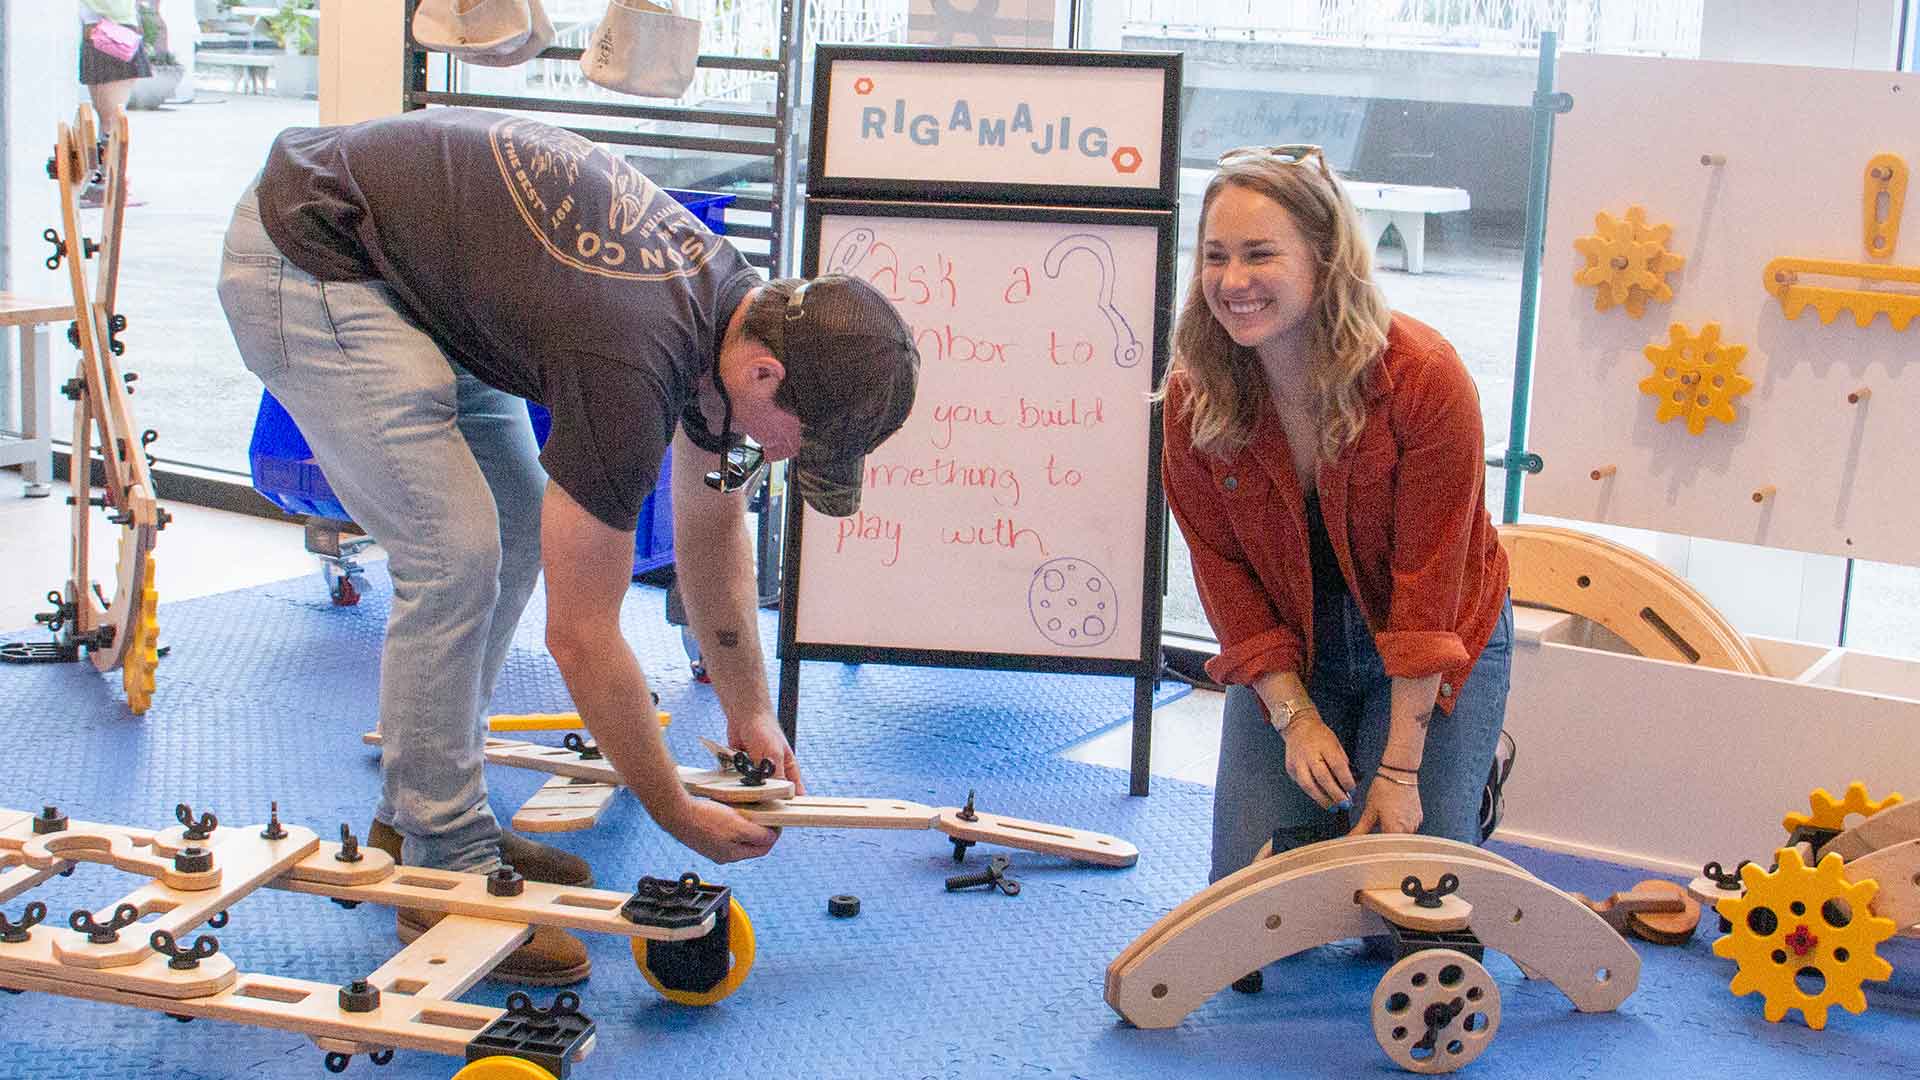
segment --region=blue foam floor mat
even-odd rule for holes
[[[769,858],[717,868],[675,844],[624,794],[596,829],[545,838],[589,859],[607,889],[690,870],[732,886],[755,926],[759,958],[738,993],[711,1008],[667,1004],[640,976],[623,941],[588,935],[596,973],[577,990],[598,1026],[596,1050],[573,1071],[582,1079],[649,1072],[750,1077],[1084,1077],[1405,1076],[1374,1046],[1366,1012],[1383,964],[1340,942],[1269,967],[1263,995],[1220,994],[1171,1031],[1138,1031],[1118,1019],[1101,998],[1105,965],[1142,930],[1205,884],[1210,790],[1156,777],[1151,798],[1128,798],[1124,772],[1063,760],[1057,752],[1129,717],[1130,680],[807,663],[802,672],[800,755],[812,791],[958,805],[973,788],[982,809],[1115,833],[1139,845],[1139,865],[1115,871],[1009,851],[1021,896],[943,890],[955,868],[946,838],[934,832],[790,829]],[[378,791],[377,758],[358,738],[373,725],[387,588],[378,566],[360,607],[332,608],[317,576],[160,607],[163,659],[150,712],[131,717],[112,677],[83,664],[0,668],[0,806],[30,810],[51,802],[75,818],[159,828],[182,801],[231,823],[264,821],[272,799],[285,819],[329,836],[344,821],[363,834]],[[1684,949],[1635,944],[1644,962],[1639,990],[1615,1014],[1579,1015],[1550,984],[1526,982],[1507,958],[1489,954],[1505,1013],[1493,1046],[1461,1075],[1476,1077],[1913,1076],[1920,1065],[1920,948],[1901,940],[1881,947],[1896,969],[1891,982],[1869,985],[1865,1016],[1835,1010],[1824,1033],[1762,1020],[1759,999],[1728,994],[1731,965],[1710,955],[1706,930]],[[303,1037],[209,1020],[183,1025],[156,1013],[32,993],[0,996],[0,1077],[322,1077],[321,1053]],[[218,940],[241,969],[343,984],[376,968],[396,951],[390,912],[267,890],[238,903]],[[634,588],[623,624],[674,722],[666,736],[682,762],[699,761],[698,735],[720,736],[724,724],[710,689],[693,682],[658,589]],[[543,613],[535,597],[495,699],[496,712],[566,711],[562,681],[541,647]],[[1498,844],[1496,848],[1562,888],[1603,895],[1648,875],[1622,867]],[[29,895],[58,910],[105,905],[134,887],[128,875],[89,864]],[[404,1050],[384,1069],[356,1057],[346,1076],[451,1077],[454,1059]],[[545,777],[489,766],[493,804],[504,822]],[[827,915],[828,896],[859,895],[863,913],[847,921]],[[502,1006],[511,988],[482,981],[463,1000]]]

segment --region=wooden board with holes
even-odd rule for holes
[[[1765,666],[1745,638],[1703,596],[1656,561],[1626,547],[1575,530],[1533,525],[1502,525],[1498,533],[1509,560],[1513,602],[1571,612],[1602,625],[1632,646],[1641,656],[1752,674],[1766,674]]]
[[[552,776],[512,815],[511,826],[520,832],[541,833],[576,831],[591,828],[598,823],[621,788],[617,785],[575,779],[563,776]]]
[[[961,818],[962,807],[939,808],[934,828],[956,839],[988,843],[1061,856],[1078,861],[1119,867],[1132,866],[1138,860],[1138,850],[1133,844],[1112,835],[991,813],[975,811],[973,821]]]
[[[783,800],[738,804],[734,807],[757,823],[767,827],[826,827],[916,830],[932,828],[939,817],[939,811],[926,805],[902,800],[837,798],[813,796],[797,796]]]
[[[571,749],[488,736],[483,743],[483,755],[492,763],[524,768],[573,779],[622,786],[621,778],[611,762],[599,757],[585,757]],[[726,803],[755,802],[792,797],[794,790],[790,781],[770,777],[757,786],[744,785],[740,776],[729,769],[699,769],[679,765],[680,779],[691,793]],[[368,745],[380,746],[381,738],[378,732],[368,732],[361,739]]]

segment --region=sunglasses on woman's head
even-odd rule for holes
[[[1333,179],[1323,148],[1319,145],[1302,143],[1264,146],[1253,145],[1234,148],[1224,152],[1217,158],[1217,164],[1226,165],[1239,161],[1261,158],[1272,158],[1287,164],[1302,165],[1309,159],[1317,159],[1320,170],[1329,180]]]

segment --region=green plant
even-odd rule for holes
[[[312,16],[303,13],[313,10],[317,0],[282,0],[279,10],[263,19],[262,24],[268,34],[282,49],[303,54],[313,54],[317,49]]]

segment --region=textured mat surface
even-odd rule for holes
[[[815,1077],[1403,1076],[1373,1044],[1366,1009],[1382,967],[1343,942],[1270,967],[1263,995],[1221,994],[1171,1031],[1135,1031],[1101,1000],[1105,965],[1155,919],[1205,884],[1210,791],[1157,777],[1150,799],[1127,798],[1124,773],[1060,760],[1055,752],[1130,716],[1129,680],[808,663],[803,674],[800,752],[810,786],[818,794],[890,796],[956,806],[975,788],[981,809],[1118,833],[1143,851],[1137,867],[1110,871],[1012,851],[1021,896],[944,892],[951,848],[937,832],[789,830],[770,858],[716,868],[676,845],[625,795],[595,830],[550,838],[591,860],[604,887],[690,870],[733,886],[755,926],[760,956],[739,993],[701,1010],[664,1003],[636,971],[624,942],[590,938],[596,973],[578,992],[599,1026],[597,1049],[574,1073],[587,1079],[640,1073]],[[378,761],[357,739],[373,724],[387,588],[378,568],[359,608],[332,608],[317,576],[161,607],[163,659],[151,711],[139,719],[126,712],[117,681],[85,666],[0,667],[0,806],[32,809],[49,802],[82,819],[161,827],[181,801],[231,822],[262,822],[273,799],[285,818],[329,835],[343,820],[363,832],[378,790]],[[1578,1015],[1551,985],[1525,982],[1505,957],[1489,958],[1503,995],[1504,1021],[1493,1046],[1463,1076],[1910,1076],[1920,1069],[1920,949],[1905,941],[1882,948],[1897,969],[1890,984],[1870,984],[1864,1017],[1835,1010],[1826,1032],[1763,1021],[1758,998],[1734,999],[1725,990],[1732,967],[1710,955],[1705,935],[1682,950],[1637,945],[1645,961],[1639,990],[1616,1014]],[[31,994],[0,997],[0,1077],[323,1077],[319,1051],[299,1036],[206,1021],[182,1025],[156,1013]],[[237,905],[219,941],[242,969],[343,983],[377,968],[395,950],[390,914],[371,905],[347,912],[316,898],[264,891]],[[711,690],[693,683],[658,590],[635,587],[624,624],[674,722],[667,736],[683,762],[699,761],[697,736],[724,730]],[[495,699],[497,712],[565,711],[571,704],[540,644],[543,614],[535,600]],[[1504,846],[1500,849],[1560,887],[1605,894],[1645,875],[1604,864]],[[117,871],[88,866],[35,894],[56,912],[108,904],[135,884]],[[356,1058],[346,1075],[450,1077],[457,1061],[404,1051],[384,1070]],[[490,767],[493,804],[504,821],[543,780],[540,775]],[[827,915],[828,896],[858,894],[863,914],[848,921]],[[483,981],[465,1000],[502,1006],[509,988]]]

